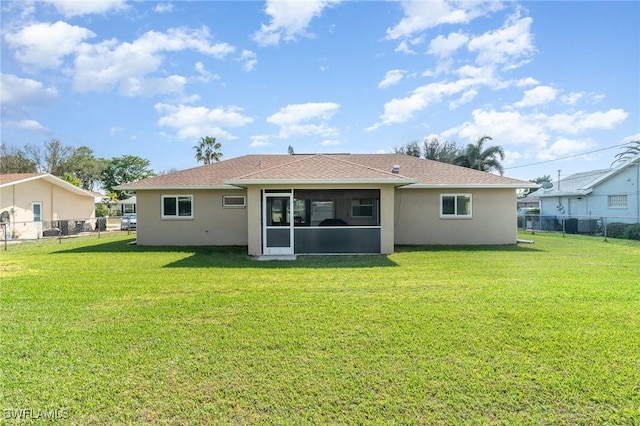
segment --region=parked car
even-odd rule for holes
[[[121,230],[127,230],[136,229],[137,223],[137,219],[136,214],[126,214],[121,217]]]

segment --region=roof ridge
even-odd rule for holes
[[[310,157],[316,156],[320,154],[297,154],[301,156],[300,158],[280,164],[275,165],[267,168],[258,170],[239,176],[233,178],[230,180],[244,179],[254,174],[272,170],[302,161]],[[287,154],[279,154],[285,156],[292,156]],[[255,155],[258,157],[263,157],[260,155]]]
[[[410,177],[400,174],[401,173],[396,173],[390,172],[373,167],[364,164],[346,160],[339,158],[335,158],[330,155],[337,155],[335,154],[327,154],[329,155],[321,154],[317,154],[320,155],[325,156],[329,158],[349,164],[357,165],[357,166],[366,168],[367,169],[378,172],[390,175],[394,177],[397,177],[408,178]]]

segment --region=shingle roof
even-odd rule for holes
[[[11,183],[35,177],[41,175],[38,173],[17,173],[13,174],[0,174],[0,184],[2,185]]]
[[[402,185],[410,184],[415,187],[432,186],[487,186],[530,187],[532,183],[475,170],[401,154],[300,154],[284,155],[248,155],[122,185],[118,188],[131,190],[183,188],[209,188],[263,182],[285,181],[301,183],[308,182],[355,182],[370,181],[378,183],[387,182]],[[399,172],[394,174],[392,170],[395,165],[399,166]]]

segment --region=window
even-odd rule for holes
[[[223,196],[223,207],[246,207],[246,200],[245,196]]]
[[[352,217],[373,217],[373,202],[372,198],[361,198],[359,199],[353,199],[351,205],[351,209]]]
[[[166,195],[162,197],[162,207],[161,218],[175,218],[188,219],[193,218],[193,197],[190,195]]]
[[[472,198],[471,194],[441,194],[441,209],[440,214],[441,218],[472,218]]]
[[[618,209],[626,209],[627,207],[627,195],[612,195],[608,196],[608,206],[609,208]]]
[[[33,213],[33,221],[36,222],[42,222],[42,203],[40,202],[34,202],[32,203]]]

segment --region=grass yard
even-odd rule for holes
[[[90,424],[640,424],[640,243],[592,237],[526,234],[536,244],[513,247],[453,248],[400,248],[391,256],[307,256],[292,262],[258,262],[248,259],[243,248],[149,248],[126,245],[132,238],[125,235],[12,245],[0,254],[0,422],[57,416],[63,423]]]

